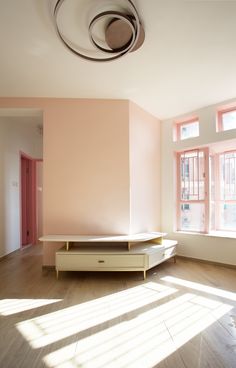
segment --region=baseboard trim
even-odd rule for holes
[[[9,258],[16,253],[20,251],[20,247],[19,249],[17,249],[9,253],[2,256],[0,256],[0,262],[6,260],[8,258]]]
[[[178,255],[175,257],[182,259],[184,259],[197,262],[202,263],[213,265],[224,267],[232,269],[236,269],[236,265],[222,263],[214,261],[206,260],[204,260],[196,258],[188,257],[180,255]]]
[[[46,265],[42,265],[42,270],[55,270],[55,266]]]

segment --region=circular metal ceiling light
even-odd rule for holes
[[[131,0],[126,0],[129,10],[122,9],[121,11],[113,10],[102,11],[92,18],[88,26],[88,36],[93,46],[98,52],[102,53],[102,57],[94,57],[84,52],[66,37],[65,37],[60,29],[58,22],[58,17],[62,4],[67,0],[57,0],[53,9],[53,13],[56,29],[60,39],[67,48],[76,55],[84,59],[92,61],[101,62],[111,61],[120,58],[125,55],[138,49],[142,46],[145,38],[145,33],[139,17],[139,15],[135,6]],[[108,22],[103,30],[104,32],[105,43],[100,42],[96,39],[96,35],[94,33],[95,25],[103,20]],[[104,54],[108,54],[105,57]]]

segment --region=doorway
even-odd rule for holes
[[[21,245],[22,247],[36,243],[37,226],[36,223],[36,161],[30,157],[22,153],[21,154],[20,158],[21,160],[21,214]]]

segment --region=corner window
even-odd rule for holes
[[[177,122],[176,124],[177,140],[183,140],[191,138],[198,137],[199,135],[199,122],[198,118],[195,117],[184,121],[182,122]]]
[[[209,147],[205,147],[181,152],[177,152],[177,204],[176,208],[177,224],[177,230],[183,231],[209,233],[209,230],[216,231],[231,231],[236,232],[236,149],[229,151],[213,153],[209,154]]]
[[[220,131],[225,131],[233,129],[236,129],[236,107],[226,110],[222,110],[218,112],[218,125],[217,130]]]

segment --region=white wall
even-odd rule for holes
[[[236,138],[236,130],[216,133],[216,111],[218,107],[226,105],[232,101],[225,102],[211,106],[171,119],[162,122],[161,127],[161,138],[162,167],[161,171],[162,209],[162,214],[161,218],[162,226],[162,231],[167,232],[168,237],[179,240],[178,254],[189,257],[236,265],[236,239],[221,238],[213,236],[200,235],[196,234],[184,234],[180,232],[175,232],[176,206],[175,164],[174,153],[178,151],[211,143],[234,139]],[[173,142],[173,122],[192,115],[199,116],[200,126],[200,136],[195,138],[190,139],[179,142]]]
[[[21,151],[34,158],[42,158],[42,138],[37,129],[38,119],[36,122],[35,118],[29,117],[0,117],[0,257],[10,253],[15,250],[20,248],[20,170],[20,151]]]

